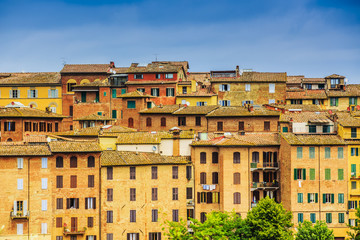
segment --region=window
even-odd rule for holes
[[[186,166],[186,177],[189,181],[192,177],[192,167],[190,166]]]
[[[212,184],[218,184],[218,174],[219,176],[218,172],[213,172],[212,175]]]
[[[334,203],[334,194],[332,194],[326,193],[328,194],[323,194],[323,203]]]
[[[275,93],[275,84],[271,83],[269,85],[269,93]]]
[[[357,201],[348,201],[348,209],[357,209]]]
[[[158,79],[162,78],[161,77],[161,74],[155,74],[155,78]]]
[[[217,122],[217,131],[223,131],[223,122]]]
[[[316,133],[316,125],[309,125],[309,133]]]
[[[46,123],[44,122],[40,122],[39,125],[39,131],[41,132],[45,132],[46,130]]]
[[[308,203],[318,203],[318,193],[308,193]]]
[[[71,177],[70,175],[70,188],[77,188],[77,176],[76,175],[72,175]]]
[[[42,168],[45,169],[47,168],[47,160],[49,159],[45,158],[42,158]]]
[[[73,106],[69,106],[69,116],[73,116]]]
[[[187,187],[186,190],[186,199],[192,199],[193,198],[192,189],[191,187]]]
[[[41,210],[43,211],[47,211],[47,200],[41,200]]]
[[[344,194],[343,193],[339,193],[338,196],[338,203],[344,203]]]
[[[357,128],[351,128],[351,138],[357,138]]]
[[[17,179],[17,189],[19,190],[23,190],[23,179]]]
[[[113,180],[113,167],[107,167],[107,180]]]
[[[60,217],[56,217],[56,228],[62,228],[63,227],[62,224],[62,218]]]
[[[63,209],[63,198],[57,198],[56,201],[56,209]]]
[[[134,74],[134,79],[143,79],[143,74]]]
[[[196,118],[195,116],[195,125],[197,126],[201,126],[201,117],[197,116]]]
[[[157,97],[159,96],[159,88],[151,88],[151,95]]]
[[[251,88],[251,85],[249,84],[245,84],[245,91],[250,92]]]
[[[184,86],[182,88],[182,94],[187,94],[187,88],[188,87]]]
[[[106,240],[113,240],[113,233],[107,233],[106,236]]]
[[[18,169],[22,169],[23,167],[23,158],[17,158],[17,163]]]
[[[331,157],[330,147],[325,147],[325,158],[328,159]]]
[[[173,166],[172,169],[172,178],[174,179],[178,179],[178,167],[177,166]]]
[[[68,198],[67,201],[67,209],[79,209],[79,198]]]
[[[270,121],[264,121],[264,131],[270,131]]]
[[[276,100],[275,102],[275,99],[269,99],[269,104],[275,104]]]
[[[240,164],[240,153],[238,152],[234,152],[233,155],[233,163],[236,164]]]
[[[252,155],[252,162],[260,163],[259,162],[259,152],[253,152]]]
[[[239,121],[239,131],[244,131],[244,122],[243,121]]]
[[[58,156],[60,157],[56,157],[56,168],[63,168],[63,157],[62,157]]]
[[[171,73],[167,73],[166,75],[165,73],[165,78],[168,79],[173,79],[173,74]]]
[[[139,233],[127,233],[127,239],[130,240],[140,240],[139,235]]]
[[[240,184],[240,173],[236,172],[238,173],[234,173],[233,176],[233,183],[234,185],[239,184]]]
[[[200,184],[206,184],[206,173],[205,172],[201,172],[200,175]]]
[[[161,126],[164,127],[166,126],[166,119],[167,118],[163,117],[161,119]]]
[[[202,164],[206,164],[206,152],[201,152],[200,155],[200,163]]]
[[[133,101],[128,100],[127,103],[127,108],[130,109],[135,109],[136,107],[136,103],[137,102]]]
[[[146,117],[146,127],[151,127],[152,125],[152,120],[149,116],[147,119]]]
[[[299,180],[297,179],[306,180],[306,169],[296,169],[295,167],[294,172],[294,180]]]
[[[20,98],[20,90],[15,89],[11,89],[13,90],[10,90],[10,98]]]
[[[157,201],[158,199],[158,188],[152,188],[152,201]]]
[[[114,211],[111,210],[107,211],[107,223],[113,223],[113,212]]]
[[[17,226],[17,235],[23,235],[23,224],[16,224]]]
[[[206,213],[205,212],[201,212],[200,215],[200,219],[201,223],[204,223],[206,220]]]
[[[186,126],[186,117],[178,117],[178,126]]]
[[[175,222],[179,222],[179,210],[178,209],[174,209],[172,212],[172,221]]]
[[[41,223],[41,234],[47,234],[47,223]]]
[[[332,223],[332,213],[326,213],[326,223]]]
[[[298,223],[303,223],[303,213],[298,213]]]
[[[149,240],[161,240],[161,232],[150,232],[149,235]]]
[[[349,97],[349,105],[357,105],[357,97]]]
[[[331,88],[336,88],[336,85],[340,84],[340,79],[330,79]]]
[[[187,209],[187,219],[194,218],[194,209]]]
[[[158,222],[158,210],[156,209],[152,209],[152,222]]]
[[[45,190],[46,188],[47,190],[48,180],[47,178],[46,178],[42,178],[41,181],[41,189]]]
[[[312,223],[316,223],[316,214],[314,213],[310,213],[310,220]]]
[[[301,147],[297,147],[297,157],[298,159],[302,159],[303,155],[303,148]]]
[[[94,223],[94,218],[92,217],[88,217],[87,220],[87,227],[89,228],[93,227]]]
[[[207,102],[201,101],[197,102],[196,101],[196,106],[207,106]]]
[[[220,100],[219,103],[220,106],[230,106],[230,100]]]
[[[305,88],[309,90],[313,89],[312,88],[312,84],[305,84]]]
[[[109,189],[107,189],[107,201],[113,201],[113,189],[111,188]]]
[[[133,128],[134,126],[134,122],[133,118],[129,118],[128,121],[128,126],[129,128]]]
[[[56,179],[56,188],[63,188],[63,176],[57,176]]]
[[[220,84],[219,87],[219,91],[223,91],[221,92],[226,91],[230,91],[230,84]]]
[[[171,97],[175,96],[174,95],[174,88],[166,88],[166,96]]]
[[[87,167],[88,165],[89,169],[91,167],[95,167],[95,158],[93,156],[89,156],[88,159]]]
[[[310,180],[315,180],[315,170],[316,169],[312,168],[310,170]]]
[[[178,200],[178,188],[172,188],[172,200]]]
[[[340,223],[344,223],[344,213],[339,213],[338,216],[338,222]]]
[[[213,164],[217,164],[218,162],[218,152],[212,152],[212,162]]]
[[[136,188],[130,188],[130,201],[136,201]]]
[[[315,147],[309,147],[309,157],[310,159],[314,159],[315,157]]]
[[[338,169],[338,180],[344,180],[344,170],[342,169]]]
[[[297,202],[299,203],[303,203],[303,193],[298,193],[297,196]]]
[[[351,181],[351,189],[354,190],[357,188],[357,185],[355,181]]]
[[[240,204],[241,202],[241,194],[239,192],[235,192],[233,195],[234,199],[234,204]]]
[[[324,125],[323,128],[323,133],[330,133],[330,125]]]
[[[351,164],[351,175],[352,179],[354,177],[356,177],[356,164]]]
[[[325,180],[331,180],[331,169],[327,169],[329,168],[325,169]]]
[[[338,106],[338,98],[336,97],[330,97],[330,106]]]
[[[77,157],[73,156],[70,158],[70,168],[77,168]]]
[[[130,179],[136,179],[136,168],[134,167],[130,167]]]
[[[136,222],[136,210],[130,210],[130,222]]]
[[[31,131],[31,122],[25,122],[25,131]]]
[[[338,159],[343,159],[343,147],[338,147]]]
[[[15,131],[15,122],[11,122],[5,121],[4,124],[4,131]]]
[[[89,198],[85,198],[85,209],[96,209],[96,198],[90,197]]]
[[[88,175],[88,186],[89,188],[93,188],[94,186],[94,175]]]
[[[151,167],[151,179],[157,179],[158,177],[157,171],[157,167],[156,166],[152,166],[154,167]]]

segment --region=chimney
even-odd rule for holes
[[[240,75],[239,66],[237,64],[236,69],[236,76],[239,77]]]
[[[139,63],[132,63],[130,67],[137,67]]]
[[[115,66],[114,61],[110,61],[110,68],[115,68]]]

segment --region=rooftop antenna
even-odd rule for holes
[[[157,52],[155,55],[154,53],[156,60],[155,58],[156,63],[158,60],[157,56],[158,56]]]
[[[64,57],[61,58],[63,66],[66,65],[66,61]]]

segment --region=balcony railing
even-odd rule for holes
[[[70,235],[84,235],[86,230],[85,226],[82,230],[79,230],[75,228],[70,228],[70,229],[66,227],[64,227],[64,233],[63,233],[65,236]]]
[[[25,212],[21,211],[16,211],[18,212],[11,211],[10,214],[11,218],[14,219],[28,219],[30,214],[30,212],[28,211]]]
[[[257,162],[254,162],[250,163],[250,165],[251,171],[258,170],[278,170],[279,168],[279,163],[277,162],[262,162],[264,163]]]
[[[252,182],[251,187],[251,189],[252,191],[257,190],[268,190],[273,189],[275,190],[279,188],[279,183],[277,182]]]

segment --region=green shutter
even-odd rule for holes
[[[338,180],[344,180],[343,171],[343,169],[338,169]]]
[[[323,194],[323,203],[326,203],[326,194]]]
[[[349,97],[349,105],[352,105],[353,104],[352,101],[353,98],[351,97]]]
[[[308,198],[308,201],[306,202],[310,203],[310,193],[307,194]]]
[[[340,99],[336,98],[336,106],[338,106],[338,100]]]
[[[298,203],[303,203],[303,194],[302,193],[298,193],[298,197],[297,195],[298,199]]]
[[[356,164],[351,164],[351,177],[356,177]]]
[[[338,214],[339,216],[338,218],[339,222],[340,223],[344,223],[344,213],[340,213]]]
[[[310,221],[313,223],[317,222],[316,221],[316,217],[315,213],[310,213]]]
[[[338,157],[339,159],[343,159],[343,147],[339,147],[338,150]]]
[[[338,196],[338,203],[344,203],[344,194],[339,193]]]
[[[108,93],[104,92],[104,96],[108,95],[106,94]]]
[[[116,93],[116,89],[112,89],[112,98],[116,98],[117,97]]]
[[[358,152],[358,148],[356,148],[356,156],[359,156]]]
[[[121,89],[121,94],[125,94],[126,93],[126,89]]]
[[[309,157],[310,159],[314,159],[315,157],[315,147],[309,147]]]
[[[331,171],[330,173],[331,169],[325,169],[325,180],[331,180]]]
[[[288,132],[288,127],[283,127],[283,132],[286,133]]]
[[[297,169],[295,167],[294,172],[294,180],[297,180],[298,178],[297,173]]]
[[[331,202],[333,205],[334,201],[334,194],[331,194]]]
[[[116,119],[117,117],[117,110],[112,110],[112,118]]]
[[[302,159],[302,149],[303,151],[302,147],[297,147],[297,157],[298,159]]]
[[[97,90],[95,98],[95,102],[99,102],[99,92]]]
[[[303,178],[301,179],[306,180],[306,169],[302,169],[303,173]]]
[[[86,102],[86,92],[81,92],[81,102],[84,102],[82,103]]]
[[[298,222],[301,223],[303,222],[303,213],[298,213]]]
[[[357,105],[357,97],[355,97],[355,104],[353,105]]]
[[[315,170],[316,169],[312,168],[310,170],[310,180],[315,180]]]
[[[127,101],[127,108],[130,109],[135,109],[136,107],[136,102],[134,101]]]
[[[325,158],[328,159],[331,157],[330,151],[330,147],[325,147]]]
[[[318,203],[318,193],[315,193],[315,203]]]
[[[348,209],[352,208],[351,207],[351,201],[348,201]]]

